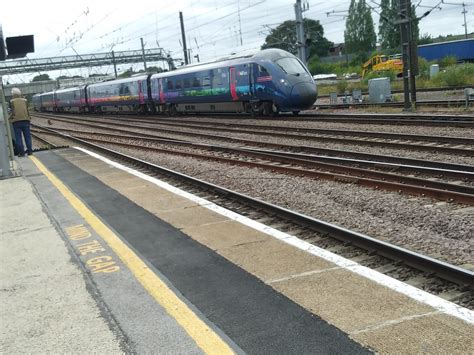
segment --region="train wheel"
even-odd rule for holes
[[[272,102],[265,102],[264,105],[263,111],[263,115],[268,116],[274,117],[278,115],[279,110],[277,106]]]
[[[172,116],[177,116],[178,113],[175,105],[170,105],[168,111],[169,115]]]

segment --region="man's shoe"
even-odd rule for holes
[[[18,154],[18,157],[24,157],[26,155],[24,154]]]
[[[33,155],[33,152],[32,151],[27,153],[29,156]]]

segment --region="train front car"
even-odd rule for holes
[[[316,85],[311,75],[305,66],[292,54],[279,49],[267,49],[257,53],[252,59],[257,63],[253,67],[254,72],[253,77],[255,89],[255,96],[259,101],[264,103],[264,114],[280,112],[290,112],[297,113],[302,110],[309,109],[313,106],[317,98],[317,90]]]
[[[86,90],[87,94],[87,101],[91,112],[134,112],[136,113],[147,112],[147,99],[148,95],[147,78],[146,74],[140,76],[103,82],[89,85]]]

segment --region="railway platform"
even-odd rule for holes
[[[85,150],[69,148],[35,153],[33,157],[17,159],[22,176],[0,181],[1,201],[1,285],[0,300],[2,317],[0,351],[7,353],[25,352],[176,353],[420,353],[464,353],[474,350],[474,312],[383,277],[378,277],[333,254],[312,248],[303,242],[215,205],[151,177]]]

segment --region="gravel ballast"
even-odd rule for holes
[[[119,150],[157,164],[198,178],[311,216],[332,223],[441,259],[456,265],[473,264],[474,239],[473,241],[474,221],[472,208],[461,205],[435,201],[427,198],[418,198],[365,188],[360,186],[277,174],[257,169],[253,169],[187,158],[114,147]]]

